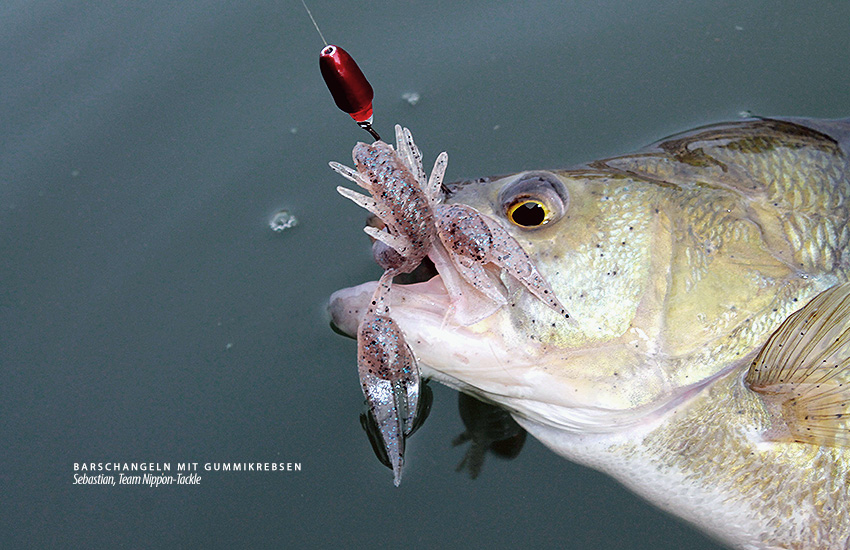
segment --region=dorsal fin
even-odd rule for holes
[[[786,177],[795,180],[812,177],[811,170],[802,162],[798,163],[802,174],[790,174],[787,167],[789,150],[797,151],[804,149],[812,154],[816,152],[833,157],[839,157],[846,146],[846,134],[850,132],[848,121],[819,121],[812,119],[809,126],[801,124],[805,119],[787,120],[762,118],[717,124],[698,128],[666,138],[635,153],[596,161],[589,165],[594,168],[612,170],[649,180],[659,185],[690,187],[697,185],[704,187],[730,189],[746,197],[773,203],[777,196],[788,191],[781,185],[777,187],[777,177]],[[845,140],[842,144],[833,137],[812,127],[818,121],[820,127]],[[843,159],[836,158],[837,163],[843,167]]]
[[[746,377],[746,382],[751,389],[760,394],[775,420],[780,420],[788,429],[778,428],[775,439],[791,439],[795,441],[828,446],[850,446],[850,282],[833,287],[819,294],[805,306],[787,318],[769,339],[752,364]]]

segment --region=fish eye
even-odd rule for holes
[[[542,201],[532,198],[521,198],[508,207],[506,215],[510,221],[517,225],[524,227],[536,227],[547,223],[551,213],[547,207]]]
[[[512,224],[525,229],[534,229],[561,219],[566,210],[568,194],[564,184],[554,173],[536,171],[525,173],[515,180],[505,185],[499,194],[499,200],[503,213]]]

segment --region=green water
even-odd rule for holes
[[[682,522],[657,511],[600,474],[571,464],[531,440],[513,462],[490,458],[476,481],[454,471],[465,451],[450,444],[463,429],[454,392],[436,385],[432,416],[410,443],[404,480],[397,490],[373,454],[357,420],[363,405],[355,368],[355,343],[331,332],[323,306],[331,292],[378,276],[362,227],[365,213],[333,191],[343,180],[329,170],[327,160],[348,161],[353,142],[369,138],[335,107],[318,74],[320,41],[299,2],[200,2],[86,3],[7,0],[0,5],[0,369],[0,541],[8,548],[222,548],[367,547],[373,545],[425,547],[561,547],[583,549],[710,549],[718,546]],[[395,122],[410,126],[429,164],[440,150],[449,151],[448,180],[569,165],[631,150],[671,133],[751,111],[756,114],[832,117],[850,116],[850,4],[843,2],[313,2],[309,3],[325,35],[355,56],[375,89],[376,128],[388,137]],[[148,463],[295,462],[303,469],[295,472],[204,472],[199,486],[73,486],[74,463]],[[299,225],[275,234],[268,221],[282,207],[298,217]],[[421,95],[415,106],[401,97],[410,91]]]

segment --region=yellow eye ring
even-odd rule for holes
[[[538,227],[547,223],[551,218],[552,213],[550,209],[543,201],[532,198],[524,198],[518,200],[509,206],[507,210],[507,218],[514,224],[521,227],[529,228]]]

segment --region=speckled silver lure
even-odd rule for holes
[[[398,486],[401,479],[405,442],[405,438],[412,430],[419,401],[421,380],[416,360],[405,340],[403,332],[389,314],[388,296],[390,291],[391,271],[386,271],[380,280],[369,307],[359,325],[357,337],[358,345],[358,370],[362,389],[381,434],[394,475],[394,484]]]
[[[367,191],[369,197],[339,186],[338,192],[377,216],[385,225],[384,231],[367,225],[363,230],[377,241],[372,254],[385,271],[372,298],[371,305],[358,327],[358,369],[363,391],[378,424],[394,473],[394,483],[399,485],[403,463],[404,439],[412,427],[419,396],[420,378],[418,366],[402,332],[391,316],[388,297],[394,275],[412,272],[426,256],[430,257],[440,274],[454,305],[466,303],[464,313],[456,316],[471,323],[508,302],[498,278],[486,270],[487,265],[493,265],[515,278],[530,292],[557,312],[569,319],[569,315],[528,255],[511,235],[494,220],[469,206],[460,204],[443,205],[441,188],[447,164],[447,153],[438,156],[430,176],[426,180],[421,153],[414,143],[410,131],[396,125],[396,149],[381,140],[371,144],[358,143],[352,152],[356,170],[334,162],[330,163],[331,168]],[[492,307],[471,311],[463,286],[465,281],[483,295]]]

